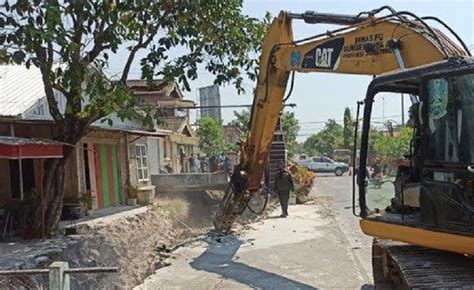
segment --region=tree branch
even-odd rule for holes
[[[111,47],[108,45],[104,46],[105,34],[106,29],[105,28],[105,19],[102,19],[98,25],[96,25],[96,28],[93,34],[94,44],[93,48],[91,49],[83,59],[82,62],[88,64],[93,62],[102,51],[107,49]]]
[[[54,120],[58,123],[64,121],[62,114],[61,114],[56,100],[54,97],[54,92],[50,74],[52,69],[53,59],[48,57],[48,56],[52,50],[52,44],[48,42],[48,55],[45,48],[41,46],[39,42],[35,40],[34,45],[34,50],[38,60],[46,95],[48,103],[49,111]]]
[[[83,17],[83,8],[84,10],[83,4],[79,1],[73,5],[77,5],[75,11],[77,17],[75,20],[73,17],[73,27],[74,31],[73,38],[73,42],[76,44],[75,51],[73,51],[73,61],[79,63],[80,61],[80,54],[82,42],[84,20]]]
[[[140,36],[139,42],[131,49],[123,70],[122,75],[120,79],[120,82],[125,85],[127,80],[130,69],[136,55],[136,54],[140,49],[145,48],[150,44],[154,37],[156,33],[157,32],[152,32],[144,42],[143,40],[143,32]]]

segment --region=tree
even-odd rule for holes
[[[247,136],[249,132],[250,112],[250,110],[246,109],[245,109],[240,112],[235,111],[233,112],[235,117],[235,119],[231,121],[230,125],[236,126],[242,133],[243,136]]]
[[[315,154],[326,155],[331,156],[336,148],[342,144],[343,140],[343,127],[337,123],[334,119],[329,119],[326,123],[324,128],[319,132],[309,137],[305,142],[303,146],[306,152],[311,155],[317,155]]]
[[[393,167],[395,161],[401,158],[405,154],[409,154],[409,148],[413,133],[413,127],[402,127],[400,131],[400,135],[397,137],[391,136],[382,132],[371,132],[371,147],[375,156],[380,159],[383,164],[388,165],[388,169],[392,169],[390,168]]]
[[[286,133],[285,141],[288,154],[290,158],[295,155],[298,151],[298,146],[296,139],[300,128],[298,122],[293,112],[284,112],[281,117],[282,128]],[[243,134],[243,136],[248,136],[249,130],[249,125],[251,112],[247,108],[239,112],[234,110],[235,119],[230,122],[230,125],[236,126]]]
[[[255,80],[258,53],[266,26],[263,22],[241,14],[242,1],[156,1],[152,0],[132,1],[93,0],[75,1],[33,1],[19,0],[14,2],[4,1],[0,5],[0,50],[5,51],[1,61],[38,67],[41,71],[44,88],[54,125],[53,140],[75,145],[88,131],[89,126],[95,121],[105,118],[115,111],[120,118],[128,118],[134,101],[124,84],[139,50],[148,49],[148,54],[141,60],[142,76],[151,86],[153,77],[160,77],[166,81],[177,80],[184,88],[189,90],[189,80],[197,79],[198,65],[215,75],[215,84],[232,83],[239,93],[243,92],[242,82],[245,75]],[[64,159],[49,159],[45,162],[44,195],[45,228],[47,233],[51,233],[59,219],[62,208],[65,163],[74,151],[73,146],[64,146]],[[125,46],[129,49],[122,69],[117,81],[112,82],[101,72],[108,67],[109,59],[119,48]],[[41,232],[41,209],[39,205],[32,214],[35,222],[28,225],[29,237],[38,237]],[[62,113],[55,98],[55,92],[61,93],[66,98],[66,109]],[[173,58],[170,51],[177,55]]]
[[[352,118],[350,108],[346,107],[344,112],[343,125],[343,147],[346,149],[350,149],[353,147],[354,131],[354,123],[353,125],[354,120]]]
[[[286,112],[281,116],[282,128],[286,133],[285,140],[286,149],[288,150],[288,157],[291,158],[298,152],[298,144],[296,140],[300,128],[298,120],[295,117],[294,112]]]
[[[199,147],[208,157],[215,156],[220,153],[224,149],[225,143],[224,136],[222,132],[221,124],[215,119],[211,117],[202,117],[197,122],[197,128],[196,133],[199,139]]]

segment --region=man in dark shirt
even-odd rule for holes
[[[191,172],[193,173],[196,172],[195,169],[195,160],[194,155],[192,152],[191,155],[188,160],[189,162],[190,173]]]
[[[282,211],[281,217],[288,217],[288,204],[290,192],[294,190],[294,184],[293,179],[290,173],[286,169],[284,163],[280,163],[278,166],[278,173],[276,177],[274,187],[274,191],[278,193],[278,195]]]

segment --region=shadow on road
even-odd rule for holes
[[[193,269],[216,273],[227,279],[231,279],[243,284],[247,285],[252,288],[269,289],[319,289],[309,285],[301,283],[283,276],[265,271],[233,260],[234,257],[243,242],[233,235],[216,237],[207,239],[208,245],[206,251],[189,264]]]

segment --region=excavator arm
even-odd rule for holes
[[[396,12],[388,6],[376,10],[361,13],[356,16],[307,12],[303,14],[294,14],[282,11],[271,23],[264,38],[259,66],[260,67],[249,126],[250,130],[247,140],[241,143],[241,162],[235,169],[225,196],[213,214],[213,218],[216,229],[223,231],[229,231],[235,219],[246,207],[252,196],[259,191],[276,125],[281,111],[290,74],[296,72],[318,72],[369,75],[377,75],[394,70],[415,67],[440,61],[452,56],[469,54],[465,44],[446,26],[456,37],[462,49],[439,30],[430,26],[421,18],[408,12]],[[308,23],[323,23],[344,25],[338,29],[296,41],[293,38],[292,19],[302,19]],[[390,10],[390,14],[380,17],[375,16],[385,9]],[[429,17],[425,20],[436,20],[444,27],[444,23],[433,17]]]

